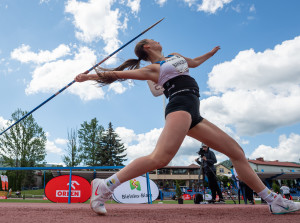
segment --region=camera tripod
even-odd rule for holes
[[[205,200],[205,194],[204,179],[205,176],[204,171],[203,164],[203,160],[201,160],[200,170],[198,178],[199,185],[199,189],[202,185],[203,192],[203,196]],[[227,189],[227,194],[231,199],[234,203],[235,205],[236,203],[234,199],[233,199],[231,195],[228,191]],[[216,179],[217,179],[217,177],[215,173],[211,168],[211,167],[208,166],[208,167],[213,174]],[[203,176],[201,181],[200,179],[201,174],[202,175]]]

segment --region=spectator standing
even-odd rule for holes
[[[201,164],[204,171],[203,171],[205,175],[206,175],[208,179],[209,186],[210,190],[211,188],[212,200],[208,202],[213,203],[217,202],[216,201],[216,194],[218,194],[220,203],[225,203],[223,196],[217,181],[216,172],[214,165],[217,161],[216,157],[213,151],[211,151],[209,147],[207,145],[203,144],[202,143],[202,147],[200,150],[198,154],[201,156],[202,162],[199,161],[199,158],[195,159],[195,160],[200,166]]]
[[[291,200],[290,192],[290,188],[285,184],[282,184],[281,188],[280,189],[281,192],[283,196],[285,196],[286,199]]]

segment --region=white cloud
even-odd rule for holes
[[[55,141],[56,144],[65,145],[67,144],[68,140],[67,139],[57,138]]]
[[[232,9],[238,13],[241,13],[241,6],[239,3],[238,5],[234,7],[233,5],[232,8]]]
[[[300,37],[296,37],[295,39],[286,41],[272,49],[268,49],[263,52],[255,52],[253,49],[242,51],[231,61],[225,62],[214,67],[209,75],[208,85],[211,90],[211,97],[202,101],[201,109],[205,111],[205,117],[226,126],[233,125],[240,134],[254,135],[263,132],[271,131],[279,127],[296,123],[300,121],[300,102],[300,75],[299,59],[300,57]]]
[[[9,124],[9,121],[4,119],[4,118],[0,116],[0,129],[5,128],[7,128]]]
[[[279,136],[279,144],[278,146],[274,148],[270,146],[265,145],[261,145],[253,151],[251,155],[250,156],[251,159],[255,159],[259,157],[263,157],[265,161],[266,160],[271,161],[277,160],[282,161],[296,162],[299,162],[300,158],[300,151],[299,147],[300,143],[300,135],[293,133],[288,136],[284,135]]]
[[[189,7],[191,7],[198,1],[196,0],[184,0],[184,2],[188,4]]]
[[[77,52],[73,52],[74,56],[74,59],[59,60],[43,64],[44,65],[37,66],[32,75],[32,79],[25,90],[26,94],[32,94],[40,92],[49,93],[59,90],[65,86],[72,81],[77,74],[81,72],[84,72],[86,68],[95,65],[96,57],[93,51],[86,47],[80,47]],[[102,89],[95,86],[90,80],[86,82],[73,84],[73,86],[69,88],[69,92],[73,94],[78,95],[83,100],[90,100],[95,99],[104,98],[104,93]]]
[[[149,154],[153,151],[156,145],[158,139],[162,131],[162,128],[158,129],[153,129],[148,132],[140,134],[136,134],[133,129],[128,129],[124,127],[117,127],[115,130],[121,139],[127,149],[126,154],[127,152],[128,163],[135,159]],[[292,133],[289,137],[282,135],[279,138],[279,145],[274,148],[265,145],[261,145],[253,151],[249,157],[250,159],[254,159],[260,157],[264,157],[265,160],[274,160],[295,162],[299,162],[300,156],[299,150],[300,140],[300,135]],[[176,155],[170,163],[170,165],[185,166],[189,165],[193,163],[196,165],[195,158],[199,157],[196,152],[200,150],[201,143],[189,137],[186,137],[181,147]],[[213,150],[219,163],[229,158],[223,154]]]
[[[50,2],[50,0],[40,0],[39,4],[41,4],[46,3],[46,4]]]
[[[202,3],[200,4],[198,4],[198,11],[202,11],[213,14],[216,13],[217,10],[222,9],[224,5],[228,4],[233,0],[202,0]]]
[[[162,131],[162,128],[158,129],[153,129],[146,133],[136,134],[132,129],[128,129],[124,127],[118,127],[115,131],[120,137],[122,141],[127,149],[126,153],[127,153],[128,162],[131,162],[133,159],[150,154],[154,149],[160,135]],[[181,147],[176,155],[171,162],[171,165],[188,165],[192,164],[194,160],[197,156],[196,152],[198,152],[201,145],[201,143],[189,137],[186,137]]]
[[[19,61],[23,63],[27,63],[31,62],[39,64],[42,63],[53,61],[61,57],[68,55],[70,52],[70,48],[64,44],[60,44],[57,48],[52,51],[45,50],[40,50],[39,53],[35,53],[31,51],[30,50],[30,46],[22,44],[22,46],[13,50],[11,54],[11,58]]]
[[[112,6],[115,1],[113,0],[90,0],[87,2],[79,2],[75,0],[69,0],[66,5],[65,12],[70,13],[74,16],[74,24],[77,29],[76,33],[76,37],[81,40],[87,42],[97,41],[102,38],[106,45],[103,50],[108,54],[120,47],[121,41],[118,40],[118,34],[120,29],[127,25],[125,19],[123,23],[120,21],[121,15],[119,7],[112,11]],[[132,1],[131,6],[133,7],[136,5]]]
[[[46,152],[49,153],[53,153],[60,154],[62,153],[62,149],[56,146],[54,142],[47,140],[46,145]]]
[[[142,0],[128,0],[127,5],[127,6],[131,8],[132,13],[137,14],[139,12],[140,8],[140,1]]]
[[[115,82],[111,84],[110,84],[108,89],[113,91],[117,94],[121,94],[125,92],[127,88],[121,83],[119,82]]]
[[[167,0],[155,0],[156,3],[161,7],[162,7],[166,4]]]
[[[255,5],[251,5],[249,11],[253,13],[257,12],[256,11]]]

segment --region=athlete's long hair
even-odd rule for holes
[[[119,79],[118,76],[112,71],[121,71],[126,69],[130,70],[139,69],[140,67],[140,62],[141,60],[148,61],[148,56],[145,50],[144,49],[144,45],[148,43],[148,39],[143,39],[136,44],[134,51],[138,59],[129,59],[127,60],[119,66],[115,68],[111,69],[100,67],[95,68],[95,70],[100,79],[96,81],[102,86],[109,84],[117,80],[121,81],[125,81],[123,79]]]

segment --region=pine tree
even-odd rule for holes
[[[97,166],[101,165],[101,162],[97,159],[97,155],[99,151],[103,150],[101,141],[104,130],[104,127],[98,124],[97,118],[93,118],[90,123],[89,123],[85,121],[82,125],[81,123],[81,128],[78,132],[79,144],[79,148],[82,154],[83,161],[85,165],[93,166]]]
[[[127,150],[126,149],[121,141],[121,140],[117,134],[114,130],[111,122],[110,121],[108,128],[102,138],[102,140],[103,150],[98,151],[98,152],[97,156],[103,166],[122,166],[124,161],[128,160],[125,158],[127,154],[123,153]]]

